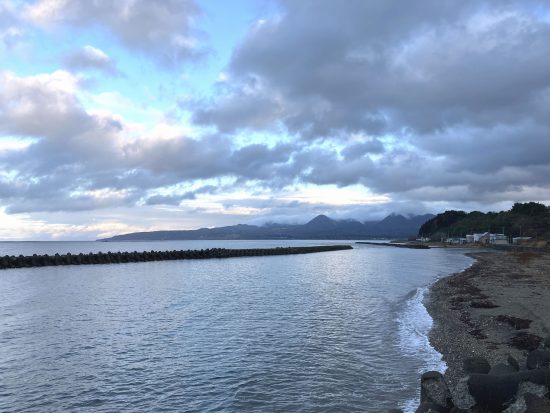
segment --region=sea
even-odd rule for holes
[[[461,250],[444,248],[419,250],[357,244],[353,241],[170,241],[148,242],[0,242],[0,256],[42,254],[228,248],[263,248],[301,245],[352,244],[353,250],[297,255],[49,267],[0,270],[0,412],[57,412],[62,411],[117,412],[383,412],[395,406],[412,413],[419,401],[419,374],[428,370],[444,371],[446,366],[427,338],[433,322],[422,303],[430,285],[439,278],[467,268],[473,262]]]

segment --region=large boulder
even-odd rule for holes
[[[429,371],[421,375],[421,404],[431,404],[439,406],[439,411],[448,411],[454,406],[452,399],[451,394],[442,374],[436,371]]]
[[[526,363],[527,369],[531,370],[541,368],[546,368],[550,367],[550,350],[542,349],[537,349],[530,352],[527,358]]]
[[[458,411],[469,411],[474,405],[475,407],[476,402],[472,396],[469,391],[469,385],[468,383],[469,377],[465,377],[460,379],[454,388],[453,395],[453,401]]]
[[[439,405],[434,403],[426,402],[424,402],[420,404],[420,406],[416,409],[415,413],[449,413],[450,409]]]
[[[550,408],[550,407],[544,399],[546,388],[544,385],[534,384],[530,382],[522,382],[519,386],[514,403],[511,404],[503,413],[548,413]],[[546,404],[546,410],[544,409]]]
[[[468,385],[468,391],[474,400],[478,408],[490,411],[501,411],[515,400],[520,384],[527,382],[534,384],[545,386],[547,391],[550,383],[550,369],[537,369],[509,374],[495,375],[472,374],[467,381]]]
[[[520,366],[518,361],[513,357],[510,354],[507,359],[508,364],[513,367],[515,371],[519,371],[520,370]]]
[[[493,366],[489,372],[489,375],[496,375],[511,374],[517,372],[517,371],[518,370],[509,364],[499,363],[494,366]]]
[[[489,362],[485,358],[481,357],[472,357],[464,360],[463,365],[463,370],[468,374],[478,373],[476,374],[488,374],[491,369]]]

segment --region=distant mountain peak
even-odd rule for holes
[[[381,222],[394,221],[406,221],[407,219],[407,218],[400,214],[395,213],[391,213],[391,214],[385,217]]]
[[[335,224],[335,221],[325,215],[322,214],[317,216],[308,222],[306,225],[311,226],[331,226]]]

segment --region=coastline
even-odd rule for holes
[[[453,393],[460,378],[464,376],[463,360],[469,357],[479,356],[487,359],[491,365],[505,362],[510,355],[523,366],[529,351],[537,347],[545,336],[550,335],[550,253],[489,251],[465,254],[476,260],[473,265],[463,271],[441,279],[433,284],[425,298],[424,304],[433,320],[433,325],[429,335],[431,345],[443,356],[443,360],[447,365],[445,379]]]

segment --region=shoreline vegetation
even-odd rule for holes
[[[354,249],[349,245],[323,245],[319,246],[289,247],[262,248],[258,249],[233,249],[217,248],[198,250],[189,250],[130,252],[116,252],[80,254],[48,255],[12,256],[6,256],[0,257],[0,269],[73,265],[85,265],[108,264],[131,263],[153,261],[227,258],[261,256],[287,255],[302,254],[336,251]]]
[[[515,203],[511,209],[506,211],[483,213],[479,211],[473,211],[468,213],[464,211],[448,210],[437,215],[423,224],[420,228],[418,235],[422,239],[427,238],[431,241],[438,240],[454,243],[470,242],[468,236],[475,237],[475,232],[482,236],[484,233],[499,232],[492,235],[498,236],[498,242],[494,243],[503,246],[507,244],[520,244],[524,246],[539,248],[550,248],[550,207],[536,202],[528,202],[526,203]]]
[[[438,280],[431,288],[424,303],[434,322],[429,337],[432,345],[442,356],[447,365],[445,375],[435,372],[425,372],[421,378],[421,403],[416,412],[550,412],[550,253],[538,251],[491,251],[465,254],[476,260],[472,266],[463,271]]]

